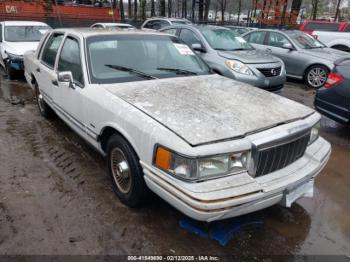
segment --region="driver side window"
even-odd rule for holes
[[[200,44],[202,47],[202,43],[201,42],[191,30],[185,29],[181,29],[180,38],[180,39],[190,47],[193,45],[191,44]]]
[[[281,34],[273,32],[270,32],[269,34],[268,41],[268,45],[271,46],[276,47],[283,48],[283,45],[286,44],[290,43],[288,39]]]
[[[58,71],[60,72],[67,71],[71,71],[72,73],[74,82],[79,83],[82,87],[84,84],[82,66],[81,62],[80,51],[79,42],[74,38],[68,36],[64,42],[63,45],[60,55],[58,63]]]

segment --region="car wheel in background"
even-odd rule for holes
[[[130,207],[135,207],[139,206],[147,199],[148,189],[144,181],[142,168],[140,165],[139,160],[135,152],[128,142],[121,136],[116,134],[111,136],[107,145],[107,160],[108,170],[113,183],[113,189],[122,203]]]
[[[325,83],[327,79],[329,73],[329,69],[325,66],[321,65],[314,65],[307,69],[304,76],[304,79],[308,86],[315,88],[319,88],[323,86]]]
[[[334,49],[336,49],[341,51],[350,52],[350,48],[344,45],[336,45],[331,47]]]
[[[52,118],[55,114],[53,110],[51,108],[44,100],[41,93],[40,92],[39,86],[36,83],[35,85],[35,95],[39,110],[40,114],[46,118]]]

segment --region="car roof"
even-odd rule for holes
[[[172,25],[162,28],[161,30],[169,28],[180,28],[197,29],[199,30],[204,28],[213,29],[224,29],[229,31],[230,29],[226,27],[219,26],[213,25],[209,25],[191,24],[174,24],[176,25]]]
[[[122,29],[112,30],[106,29],[102,29],[98,30],[91,28],[61,28],[57,29],[54,29],[53,32],[60,32],[69,33],[82,36],[84,38],[97,35],[160,35],[164,36],[165,35],[169,35],[160,32],[154,31],[131,30]]]
[[[10,26],[27,26],[25,25],[30,26],[49,26],[45,23],[36,21],[3,21],[4,24]]]
[[[156,20],[161,20],[176,21],[186,21],[191,22],[187,19],[183,18],[175,18],[159,17],[153,17],[149,18],[145,21]]]
[[[98,25],[113,26],[132,26],[132,25],[125,23],[95,23],[94,25],[100,24]]]

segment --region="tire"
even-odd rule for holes
[[[350,48],[344,45],[336,45],[332,47],[331,48],[346,52],[350,52]]]
[[[39,111],[41,115],[48,119],[52,119],[55,115],[54,111],[51,108],[44,100],[40,92],[40,91],[39,87],[37,83],[35,83],[35,96],[38,106]]]
[[[325,66],[321,65],[315,65],[310,67],[306,70],[306,71],[304,75],[304,80],[309,87],[315,88],[317,89],[323,86],[325,83],[327,79],[329,73],[329,69]]]
[[[113,190],[123,204],[129,207],[139,207],[148,199],[149,191],[144,181],[142,168],[139,163],[139,159],[130,144],[121,136],[115,134],[110,137],[107,146],[107,165],[109,174],[113,183]]]

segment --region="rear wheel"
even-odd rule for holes
[[[305,80],[309,87],[318,88],[322,87],[325,83],[327,79],[329,73],[329,69],[326,67],[322,65],[315,65],[313,66],[312,66],[308,69],[307,70],[304,77]]]
[[[40,114],[46,118],[52,118],[55,114],[54,112],[49,105],[45,102],[41,93],[38,85],[36,83],[35,86],[35,95],[39,110]]]
[[[118,135],[112,135],[107,145],[107,160],[108,170],[113,183],[113,189],[122,203],[130,207],[135,207],[139,206],[147,199],[148,193],[148,189],[144,181],[142,168],[139,163],[139,159],[130,144],[122,137]]]

